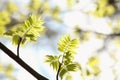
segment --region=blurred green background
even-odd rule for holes
[[[24,19],[25,21],[29,15],[32,14],[40,15],[42,18],[44,22],[44,26],[46,27],[46,32],[36,41],[38,42],[32,42],[28,43],[24,46],[20,47],[20,57],[33,68],[38,72],[46,77],[50,80],[55,80],[56,72],[46,63],[45,63],[44,59],[46,55],[57,55],[59,54],[57,44],[59,40],[63,34],[69,34],[73,37],[79,37],[80,41],[79,48],[75,57],[75,61],[77,61],[81,66],[81,71],[73,72],[71,72],[72,76],[72,80],[120,80],[120,68],[119,70],[120,64],[120,13],[120,1],[118,0],[0,0],[0,42],[4,43],[11,50],[16,53],[16,46],[12,45],[11,40],[10,38],[3,35],[3,33],[8,31],[11,28],[17,25],[18,24],[23,23]],[[21,67],[14,61],[1,51],[0,52],[0,80],[36,80],[35,78]]]

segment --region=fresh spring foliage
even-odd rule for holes
[[[34,15],[30,15],[30,17],[26,20],[25,20],[23,24],[19,24],[11,29],[5,33],[7,35],[12,37],[12,43],[16,45],[18,45],[18,43],[21,37],[22,40],[22,43],[25,43],[27,41],[36,41],[39,36],[44,32],[45,28],[44,26],[43,28],[43,22],[40,17]]]
[[[4,10],[0,12],[0,35],[3,35],[5,32],[5,25],[9,23],[10,22],[9,13],[5,10]]]
[[[96,75],[100,72],[99,63],[100,63],[99,58],[95,56],[96,57],[91,57],[89,60],[87,65],[88,69],[88,75],[91,74]]]
[[[60,40],[58,44],[58,47],[59,51],[66,53],[67,52],[71,53],[75,53],[75,49],[78,47],[77,43],[78,45],[79,41],[78,39],[72,39],[71,40],[70,35],[64,35]]]
[[[18,11],[18,8],[16,4],[12,2],[8,2],[6,5],[6,10],[11,14],[12,14],[17,11]]]
[[[99,17],[110,16],[114,14],[116,10],[115,6],[113,5],[115,4],[111,4],[110,1],[111,0],[99,0],[97,4],[97,7],[95,11],[93,12],[94,16]]]
[[[15,80],[15,77],[13,75],[14,68],[12,64],[4,65],[1,61],[0,64],[0,72],[1,72],[11,80]]]
[[[45,61],[51,64],[49,65],[53,67],[53,70],[54,68],[57,72],[58,74],[59,73],[60,78],[63,79],[64,76],[66,75],[66,77],[68,77],[67,74],[68,76],[69,72],[73,71],[77,71],[80,67],[80,65],[72,60],[74,60],[74,55],[76,52],[76,48],[78,48],[79,43],[79,39],[75,38],[77,39],[71,39],[70,35],[63,35],[63,36],[60,40],[58,44],[58,50],[64,54],[61,54],[57,56],[47,55]],[[58,70],[60,67],[60,71],[58,72]]]

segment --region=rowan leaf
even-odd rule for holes
[[[49,63],[51,67],[52,65],[53,69],[57,71],[58,70],[59,62],[59,57],[57,56],[47,55],[45,61]]]
[[[79,40],[77,39],[71,39],[70,35],[64,35],[60,40],[58,44],[58,50],[62,52],[71,52],[72,53],[73,52],[74,53],[76,48],[78,48]]]
[[[25,20],[23,24],[19,24],[10,29],[9,31],[4,34],[10,36],[11,36],[13,41],[12,42],[16,44],[18,44],[18,40],[17,42],[18,39],[18,35],[21,39],[22,37],[22,43],[25,43],[27,41],[37,41],[38,37],[45,31],[45,27],[43,25],[44,22],[42,21],[40,17],[34,15],[30,15],[30,17],[26,20]],[[17,38],[14,37],[17,36]]]
[[[69,72],[73,72],[79,70],[79,66],[78,63],[74,62],[67,65],[64,65],[61,70],[59,76],[60,74],[61,80],[65,75],[65,74]]]

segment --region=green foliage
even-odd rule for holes
[[[65,74],[72,71],[73,72],[79,70],[79,66],[78,63],[72,62],[74,63],[71,63],[67,65],[65,65],[61,68],[60,72],[59,76],[60,74],[61,80],[65,75]]]
[[[35,11],[33,10],[38,10],[39,9],[41,4],[40,0],[31,0],[30,3],[29,8],[31,9],[29,10]]]
[[[100,72],[99,63],[99,58],[97,57],[91,57],[88,62],[88,70],[89,74],[93,74],[96,75]]]
[[[20,37],[19,35],[13,35],[12,39],[12,43],[15,45],[17,45],[19,43]]]
[[[73,80],[71,75],[69,73],[68,75],[67,73],[66,78],[65,80]]]
[[[9,23],[10,21],[9,13],[5,10],[4,10],[0,12],[0,35],[3,35],[4,34],[6,30],[5,25]]]
[[[0,26],[0,35],[3,35],[5,32],[5,27],[4,26]]]
[[[10,22],[9,13],[5,10],[4,10],[0,12],[0,27],[5,25],[9,23]]]
[[[94,16],[99,17],[110,16],[114,14],[116,10],[115,6],[113,4],[109,4],[109,0],[99,0],[98,4],[97,2],[97,7],[95,11],[93,13]]]
[[[30,15],[30,17],[26,20],[25,20],[23,24],[20,24],[14,27],[7,32],[5,34],[12,37],[12,42],[16,45],[18,45],[19,39],[22,38],[22,42],[23,44],[26,40],[31,41],[36,41],[39,36],[43,33],[45,29],[42,25],[43,25],[43,22],[40,17],[34,15]]]
[[[70,35],[64,35],[60,40],[58,44],[58,47],[59,51],[64,52],[66,52],[75,53],[75,49],[78,48],[79,40],[80,39],[72,39],[71,40]]]
[[[55,68],[56,72],[58,70],[59,62],[59,58],[60,57],[56,56],[47,55],[45,61],[51,64],[49,65],[53,67],[54,70]]]
[[[8,2],[6,6],[6,10],[10,13],[14,13],[14,12],[18,11],[18,8],[16,4],[12,2]]]
[[[74,62],[73,63],[74,58],[74,54],[76,53],[75,49],[78,48],[79,42],[80,41],[76,38],[77,39],[71,39],[70,35],[64,35],[60,40],[58,44],[58,50],[64,53],[62,55],[60,54],[58,58],[58,56],[54,56],[48,55],[46,57],[46,62],[49,62],[50,64],[53,68],[54,69],[57,71],[58,71],[59,75],[61,78],[61,79],[66,75],[67,78],[67,75],[66,74],[70,72],[73,71],[78,71],[76,70],[80,69],[80,65],[78,63]],[[58,68],[60,68],[59,72],[58,69]],[[69,76],[68,79],[70,78]]]
[[[63,61],[65,65],[69,65],[68,64],[73,62],[74,58],[74,55],[69,52],[65,53],[64,52],[64,57]]]
[[[3,72],[5,76],[9,78],[9,80],[15,80],[15,77],[13,75],[14,68],[12,64],[4,65],[4,64],[0,62],[0,72]]]

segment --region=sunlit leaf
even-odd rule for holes
[[[74,55],[68,52],[64,55],[64,64],[66,65],[70,63],[72,63],[73,59],[74,59]]]
[[[45,59],[45,61],[49,63],[51,67],[52,65],[53,69],[57,71],[58,70],[59,62],[59,58],[60,57],[56,56],[47,55]]]
[[[77,47],[78,48],[79,43],[79,39],[71,39],[70,35],[64,35],[60,40],[58,44],[58,47],[59,51],[64,52],[73,52],[71,51],[76,52],[74,51]]]
[[[91,73],[96,75],[97,74],[100,72],[100,69],[98,65],[99,65],[99,58],[97,57],[91,57],[89,60],[88,65],[88,69],[90,72]]]
[[[18,45],[19,39],[20,41],[20,36],[18,35],[13,35],[12,39],[12,43],[15,45]]]
[[[71,63],[67,65],[64,65],[61,70],[59,76],[60,74],[60,76],[62,79],[65,75],[67,73],[73,71],[71,72],[79,70],[79,66],[78,63],[74,63],[76,62],[72,63]]]
[[[45,27],[43,26],[43,22],[39,16],[31,15],[30,16],[27,20],[25,20],[23,24],[19,24],[15,26],[15,27],[10,29],[9,31],[5,33],[5,35],[12,36],[13,37],[12,41],[13,40],[12,42],[16,44],[18,44],[18,41],[16,40],[20,40],[17,38],[21,37],[23,39],[22,42],[23,43],[25,43],[25,41],[36,41],[41,34],[45,31]]]

